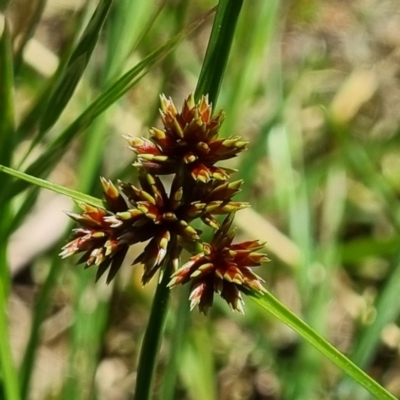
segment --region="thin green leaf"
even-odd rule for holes
[[[4,21],[4,27],[0,42],[0,163],[8,165],[10,164],[12,155],[12,150],[14,146],[14,105],[13,100],[13,64],[10,34],[7,21]]]
[[[194,97],[198,98],[202,95],[208,94],[210,102],[215,106],[222,80],[228,60],[231,46],[233,39],[237,21],[244,0],[220,0],[218,6],[216,15],[202,68],[199,78]]]
[[[8,327],[8,318],[7,314],[8,306],[8,296],[10,281],[7,253],[8,233],[11,222],[11,217],[9,204],[4,203],[4,197],[2,194],[0,203],[1,212],[0,227],[0,339],[0,364],[2,383],[5,396],[8,400],[19,400],[18,380],[11,352]],[[13,73],[10,36],[8,26],[6,21],[4,21],[0,43],[0,159],[5,163],[10,163],[13,146]],[[2,180],[3,190],[3,194],[7,186],[8,180]]]
[[[38,142],[49,128],[55,123],[69,101],[73,94],[77,85],[81,78],[86,68],[95,47],[98,41],[99,35],[106,19],[113,0],[101,0],[98,5],[76,48],[71,55],[65,69],[54,86],[52,94],[49,98],[47,107],[41,122],[38,135],[35,141]]]
[[[70,189],[30,175],[2,165],[0,165],[0,171],[25,181],[31,184],[36,185],[71,198],[76,201],[86,203],[96,207],[104,208],[104,204],[102,200],[96,198],[80,192]]]
[[[294,314],[270,293],[266,292],[264,295],[248,292],[246,294],[260,306],[272,314],[295,331],[329,359],[337,366],[377,398],[381,400],[396,400],[396,398],[364,372],[332,345],[322,337],[301,319]]]
[[[2,384],[6,400],[19,400],[18,382],[13,360],[11,353],[11,348],[9,340],[7,309],[8,299],[7,292],[7,285],[5,280],[1,276],[0,283],[0,333],[1,337],[0,344],[0,366],[2,374]],[[4,246],[1,246],[0,253],[0,264],[6,263],[6,255],[4,250]]]

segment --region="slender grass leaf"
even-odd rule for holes
[[[272,314],[295,331],[330,360],[343,371],[380,400],[396,400],[396,398],[364,372],[332,345],[328,342],[307,324],[301,319],[294,314],[280,302],[271,294],[267,291],[264,295],[248,292],[247,294],[260,306]]]
[[[50,182],[40,178],[35,177],[8,167],[0,165],[0,171],[27,182],[66,196],[69,197],[78,202],[81,202],[89,204],[93,206],[103,208],[104,204],[102,200],[96,198],[88,195]]]
[[[0,198],[1,217],[0,222],[0,339],[0,365],[3,390],[6,398],[10,400],[19,400],[19,394],[18,381],[11,352],[9,337],[7,312],[8,308],[8,295],[10,284],[10,280],[7,255],[7,234],[11,221],[11,217],[9,204],[3,202],[5,198],[3,194],[7,188],[8,180],[2,180],[3,189]],[[13,65],[10,36],[8,26],[6,20],[0,20],[2,32],[0,40],[0,158],[2,162],[9,164],[11,160],[14,133],[13,124],[14,113],[13,110]]]
[[[7,280],[1,275],[0,284],[0,333],[1,337],[0,344],[0,363],[2,383],[4,393],[7,400],[20,400],[18,385],[18,381],[11,353],[11,348],[9,339],[7,309],[8,300]],[[1,245],[0,248],[0,264],[3,265],[3,264],[7,265],[6,259],[7,255],[5,246]]]
[[[242,0],[220,0],[218,6],[216,15],[206,53],[195,92],[195,97],[198,98],[202,95],[208,94],[210,102],[215,106],[222,80],[228,60],[231,46],[233,39],[237,21],[243,2]]]
[[[101,30],[106,19],[113,0],[101,0],[98,5],[76,48],[71,55],[65,69],[54,86],[52,95],[49,97],[47,107],[41,122],[38,135],[35,141],[38,142],[50,127],[55,123],[69,101],[75,91],[76,87],[82,76],[91,57],[93,51],[98,41]]]
[[[7,21],[4,21],[4,27],[0,42],[0,162],[3,164],[10,165],[14,144],[14,109],[13,86],[13,64],[10,34]]]

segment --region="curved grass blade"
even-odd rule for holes
[[[38,136],[35,140],[35,143],[39,142],[48,129],[55,123],[72,96],[86,68],[95,47],[98,41],[99,35],[106,19],[113,0],[101,0],[98,5],[81,38],[67,63],[65,69],[54,86],[51,96],[49,97],[47,106],[40,124]]]
[[[330,360],[343,371],[377,398],[381,400],[396,400],[396,398],[364,372],[332,345],[322,337],[307,324],[288,309],[270,293],[266,292],[264,295],[250,292],[245,293],[260,306],[272,314],[295,331]]]
[[[104,204],[102,200],[80,192],[55,184],[40,178],[38,178],[5,166],[0,164],[0,171],[27,182],[34,185],[38,186],[66,196],[71,198],[77,202],[81,202],[89,204],[93,206],[103,208]]]
[[[102,94],[67,128],[53,141],[42,155],[25,170],[28,175],[38,176],[42,176],[49,172],[58,161],[64,153],[67,147],[75,137],[82,132],[100,115],[118,100],[146,75],[152,67],[166,56],[182,40],[202,24],[214,10],[211,10],[199,18],[188,27],[175,36],[162,46],[150,54],[125,74],[112,85]],[[24,190],[28,186],[23,182],[16,182],[8,193],[10,198]]]

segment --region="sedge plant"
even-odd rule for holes
[[[392,395],[365,373],[269,292],[263,279],[256,273],[269,259],[263,251],[264,243],[258,240],[236,241],[235,215],[251,204],[233,199],[243,184],[243,180],[231,180],[235,171],[222,164],[247,149],[248,142],[239,136],[224,137],[219,133],[225,118],[230,119],[223,111],[217,111],[216,106],[243,2],[236,0],[220,0],[217,9],[203,65],[194,94],[188,94],[179,108],[170,97],[160,94],[162,128],[151,128],[149,138],[124,135],[129,147],[136,155],[134,166],[138,179],[138,184],[123,180],[117,182],[101,177],[103,200],[50,183],[45,178],[58,157],[74,136],[70,132],[83,132],[103,112],[132,87],[155,63],[160,61],[177,43],[183,36],[178,35],[113,83],[64,131],[50,144],[47,151],[22,172],[11,168],[7,154],[3,155],[0,171],[19,179],[10,183],[10,191],[0,197],[4,203],[31,184],[49,189],[68,196],[77,202],[82,212],[67,212],[77,225],[68,243],[63,246],[61,254],[63,258],[79,254],[78,264],[96,268],[96,281],[105,274],[107,284],[114,279],[128,255],[130,247],[146,241],[145,249],[130,263],[143,265],[142,284],[157,279],[157,286],[139,358],[134,398],[144,400],[152,398],[152,385],[171,293],[178,284],[188,286],[188,299],[191,309],[197,308],[205,315],[213,305],[214,297],[219,295],[233,311],[244,313],[244,298],[248,298],[289,326],[358,383],[379,399],[395,399]],[[44,103],[33,147],[42,140],[64,109],[84,71],[86,63],[77,70],[71,67],[84,49],[89,57],[112,3],[104,1],[99,6],[82,38],[59,73],[58,82],[48,94],[50,101]],[[20,386],[6,341],[2,342],[1,362],[3,386],[8,400],[16,400],[27,397],[32,362],[22,375],[24,384]],[[3,84],[2,97],[7,100],[1,110],[1,139],[9,138],[12,127],[11,89]],[[2,37],[2,55],[8,56],[0,64],[1,80],[11,83],[10,70],[12,64],[6,28]],[[5,248],[1,247],[2,267],[2,279],[0,283],[0,301],[4,306],[8,293]],[[7,336],[5,306],[0,314],[0,333]],[[206,238],[196,222],[197,219],[213,231],[211,238]],[[6,225],[2,232],[10,231],[9,216],[7,212],[1,223]],[[54,88],[64,87],[69,82],[68,90],[55,94]],[[190,253],[189,261],[181,263],[183,251]],[[32,199],[27,199],[27,209],[32,203]],[[89,47],[84,46],[87,40],[92,41]],[[52,96],[56,96],[57,102],[51,102]],[[28,134],[20,129],[19,135]],[[40,319],[35,328],[39,329]]]

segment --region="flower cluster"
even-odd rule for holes
[[[138,186],[119,181],[116,187],[109,179],[101,178],[104,195],[104,209],[87,204],[79,204],[83,213],[68,213],[80,226],[74,230],[74,239],[62,248],[61,257],[82,253],[78,263],[97,266],[97,280],[108,270],[107,283],[113,279],[120,268],[130,246],[140,242],[148,242],[143,251],[133,262],[145,265],[142,280],[145,285],[158,271],[171,273],[170,287],[191,282],[191,308],[198,306],[204,314],[212,304],[214,293],[219,293],[232,309],[242,312],[241,288],[263,293],[262,280],[251,269],[268,260],[265,255],[258,252],[264,245],[258,241],[250,241],[232,245],[235,232],[231,227],[235,211],[248,207],[248,203],[233,201],[233,196],[239,192],[242,181],[228,182],[232,170],[216,165],[219,161],[233,158],[248,145],[238,136],[223,138],[217,136],[225,115],[221,112],[213,116],[212,109],[206,96],[196,103],[192,94],[184,102],[181,112],[178,112],[171,99],[161,96],[161,114],[163,129],[154,128],[150,130],[150,139],[126,136],[129,146],[137,155]],[[214,229],[215,233],[210,243],[202,243],[200,237],[202,232],[194,227],[191,222],[200,218],[203,223]],[[192,249],[197,242],[203,251],[192,257],[188,263],[180,267],[180,256],[183,248]],[[171,188],[167,194],[160,175],[173,175]],[[217,215],[227,215],[221,225],[217,219]]]

